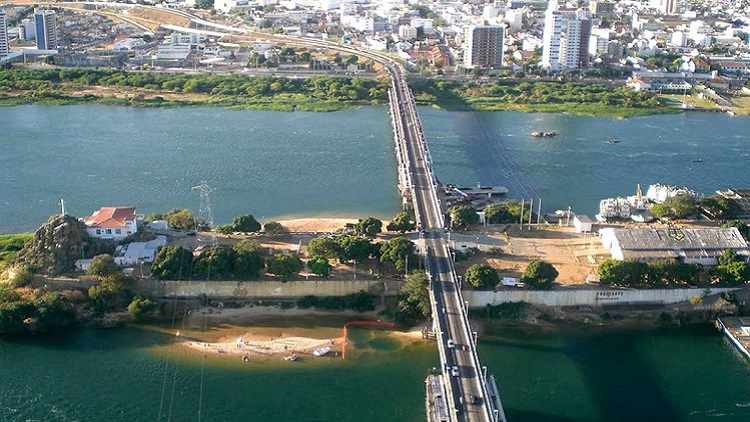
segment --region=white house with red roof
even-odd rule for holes
[[[102,207],[90,216],[84,219],[84,223],[87,227],[87,231],[90,236],[103,239],[121,239],[137,232],[137,224],[136,220],[135,207]]]

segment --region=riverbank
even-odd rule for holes
[[[327,347],[331,348],[331,356],[340,356],[344,342],[343,327],[345,323],[357,320],[375,320],[380,317],[375,313],[333,312],[294,308],[290,309],[270,306],[255,306],[238,308],[200,308],[191,310],[179,327],[171,325],[167,326],[159,323],[142,325],[141,328],[174,336],[176,347],[216,358],[244,356],[253,361],[277,360],[295,353],[304,359],[313,357],[313,351],[319,348]],[[421,325],[406,331],[389,330],[383,335],[396,338],[403,346],[422,340]],[[347,351],[356,350],[356,344],[350,340],[347,344]]]
[[[387,103],[387,81],[343,77],[339,76],[290,79],[279,77],[250,77],[241,74],[229,75],[159,73],[67,68],[61,69],[0,70],[0,106],[31,104],[50,105],[95,104],[127,106],[147,108],[204,107],[285,111],[336,111],[370,105],[383,105]],[[450,111],[508,111],[558,113],[617,118],[681,112],[660,101],[652,94],[634,91],[622,86],[609,86],[599,83],[507,80],[485,83],[438,80],[425,80],[412,83],[418,104]]]

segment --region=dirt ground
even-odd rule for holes
[[[481,254],[464,261],[457,262],[457,272],[462,273],[470,266],[476,263],[486,263],[499,271],[500,277],[509,277],[520,278],[524,270],[531,260],[542,259],[553,264],[559,273],[558,282],[563,285],[584,284],[591,273],[595,275],[597,264],[608,257],[609,253],[601,246],[596,235],[577,233],[570,229],[553,226],[540,229],[535,228],[531,231],[520,231],[516,226],[499,229],[489,229],[493,231],[500,230],[505,233],[507,244],[503,254],[495,255]]]

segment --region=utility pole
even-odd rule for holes
[[[539,227],[541,223],[541,206],[542,202],[541,198],[539,198],[538,207],[538,211],[537,226]]]
[[[523,227],[523,221],[524,203],[524,199],[522,199],[520,217],[519,221],[520,227],[519,227],[522,231]]]
[[[59,204],[61,208],[61,214],[64,215],[65,215],[65,208],[64,199],[60,199],[60,203]]]
[[[528,223],[529,225],[529,230],[531,230],[532,219],[533,215],[533,198],[531,198],[529,204],[529,213],[530,211]]]

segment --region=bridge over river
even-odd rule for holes
[[[444,215],[437,191],[438,187],[426,141],[412,93],[406,82],[406,71],[400,63],[386,55],[322,39],[278,35],[252,31],[244,28],[228,26],[200,19],[189,12],[175,9],[140,6],[133,7],[154,11],[153,15],[136,23],[145,27],[154,23],[173,30],[185,30],[189,32],[204,32],[208,35],[236,42],[250,43],[265,40],[310,47],[327,48],[371,59],[384,67],[391,77],[391,86],[389,92],[391,120],[393,125],[399,173],[399,187],[403,200],[413,205],[424,248],[425,261],[430,283],[429,288],[434,327],[439,350],[441,374],[428,377],[428,419],[432,421],[506,421],[494,378],[486,375],[486,367],[482,367],[475,347],[477,338],[470,325],[467,313],[467,304],[463,299],[458,278],[448,246]],[[187,26],[173,25],[174,20],[188,22]],[[71,3],[53,3],[54,7],[65,7]],[[109,10],[105,12],[92,10],[93,13],[117,14]]]

